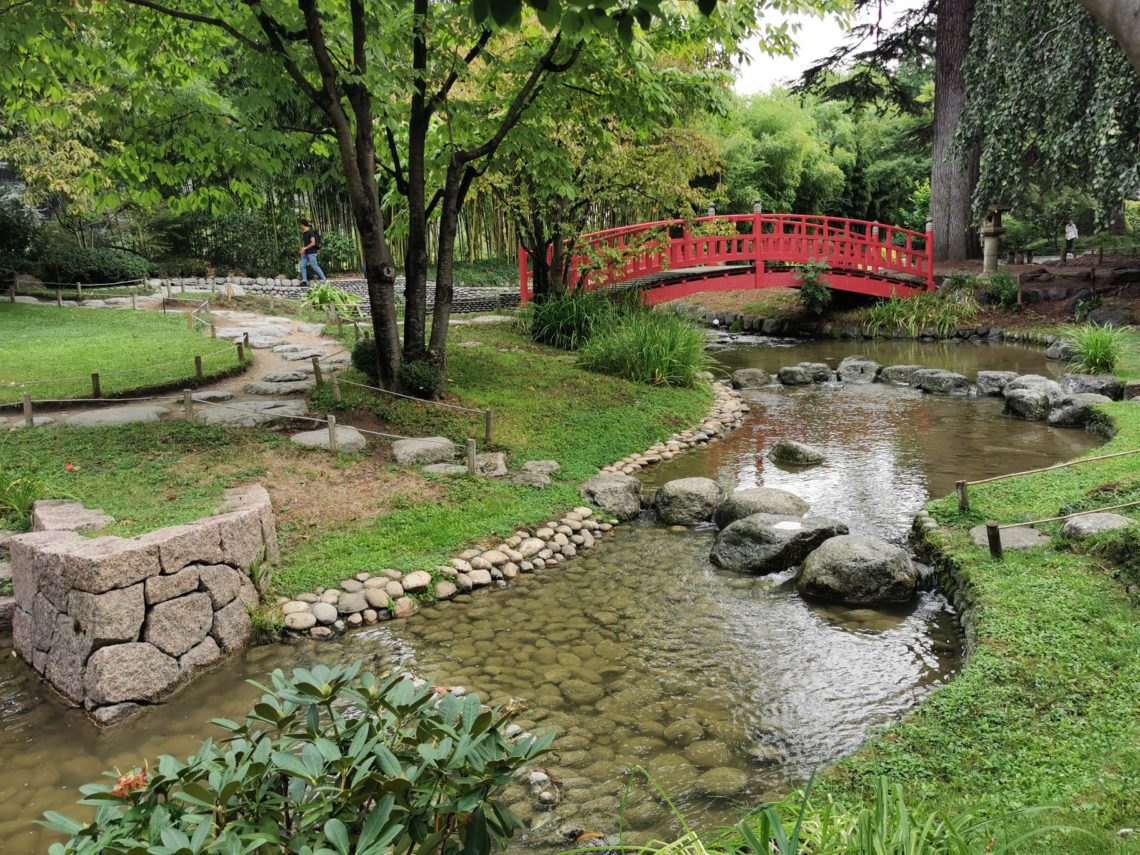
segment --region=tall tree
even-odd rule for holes
[[[1081,4],[1104,24],[1123,49],[1134,69],[1140,75],[1140,0],[1080,0]]]

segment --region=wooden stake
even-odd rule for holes
[[[311,360],[314,371],[315,382],[317,386],[323,385],[323,378],[322,371],[319,360],[319,357],[314,355]]]
[[[246,348],[249,348],[250,344],[249,339],[249,333],[244,331],[242,339],[243,343]]]
[[[468,439],[466,445],[468,474],[473,476],[477,474],[476,455],[476,441],[473,439]]]
[[[337,454],[339,449],[336,428],[336,419],[335,415],[329,414],[327,417],[329,437],[329,446],[331,454]]]
[[[493,408],[488,408],[485,412],[485,445],[493,445],[494,419]]]
[[[76,283],[77,297],[77,302],[81,304],[83,299],[82,290],[82,283]],[[14,292],[14,285],[13,290]]]
[[[33,407],[31,395],[27,393],[22,394],[23,410],[25,427],[30,428],[34,426]]]
[[[62,307],[62,289],[57,286],[56,293],[56,297],[57,307]]]
[[[217,330],[215,325],[211,323],[210,328],[211,338],[216,340],[217,336]]]
[[[340,387],[338,375],[334,373],[331,376],[331,381],[333,397],[334,402],[338,403],[342,403],[342,395]]]
[[[986,523],[986,530],[989,548],[991,557],[997,560],[1002,560],[1003,556],[1003,552],[999,525],[996,521],[991,520]]]
[[[245,350],[244,346],[242,342],[237,342],[236,345],[238,364],[244,364],[245,358]]]
[[[196,355],[194,359],[196,378],[199,383],[204,382],[204,375],[203,371],[202,358],[200,355]]]
[[[136,295],[133,291],[130,296],[131,296],[131,307],[132,311],[137,310]]]
[[[100,377],[99,373],[92,373],[91,376],[92,394],[93,398],[101,398],[101,393]]]
[[[185,416],[188,421],[194,421],[194,416],[192,402],[192,393],[190,389],[185,389],[183,392],[183,400]]]
[[[969,512],[968,488],[965,480],[955,481],[955,485],[958,497],[958,505],[961,512]]]

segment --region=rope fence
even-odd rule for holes
[[[334,375],[333,384],[334,400],[339,403],[341,399],[339,388],[340,383],[369,390],[400,399],[408,400],[421,404],[435,406],[461,412],[484,416],[484,438],[487,445],[493,444],[494,428],[494,413],[493,408],[481,409],[465,407],[445,402],[430,401],[368,385],[341,379]],[[318,373],[318,383],[320,382]]]

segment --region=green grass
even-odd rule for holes
[[[1007,552],[1003,562],[994,561],[966,537],[969,528],[991,518],[1006,524],[1140,499],[1140,455],[1136,455],[971,488],[971,512],[959,513],[955,498],[940,499],[928,507],[944,528],[931,539],[958,566],[957,577],[972,602],[975,646],[961,673],[914,712],[833,770],[823,784],[826,792],[849,804],[868,798],[879,775],[903,783],[910,801],[926,800],[944,810],[961,810],[983,801],[991,817],[1030,807],[1052,806],[1048,821],[1089,829],[1098,840],[1056,838],[1036,845],[1034,852],[1140,852],[1140,838],[1116,839],[1116,829],[1136,826],[1140,808],[1140,655],[1140,616],[1111,568],[1087,550],[1064,544],[1053,524],[1053,547]],[[1133,402],[1102,407],[1118,429],[1115,438],[1095,455],[1140,447],[1140,409]]]
[[[1073,341],[1076,352],[1075,357],[1070,366],[1070,370],[1090,374],[1111,373],[1121,360],[1130,343],[1129,332],[1127,328],[1087,324],[1066,326],[1061,333]]]
[[[232,343],[212,339],[187,329],[184,315],[112,310],[92,310],[0,303],[0,403],[18,402],[25,389],[36,400],[91,397],[91,373],[100,373],[102,395],[108,397],[139,389],[195,384],[194,355],[201,355],[206,376],[227,373],[236,367],[236,349]]]

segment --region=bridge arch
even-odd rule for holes
[[[795,267],[815,260],[827,265],[826,280],[833,289],[880,297],[907,297],[935,289],[932,258],[933,235],[886,224],[855,219],[808,215],[756,213],[636,224],[583,235],[575,244],[570,259],[570,287],[585,290],[626,285],[641,287],[647,304],[656,304],[703,292],[798,286]],[[534,294],[529,253],[519,249],[520,300],[525,305]]]

